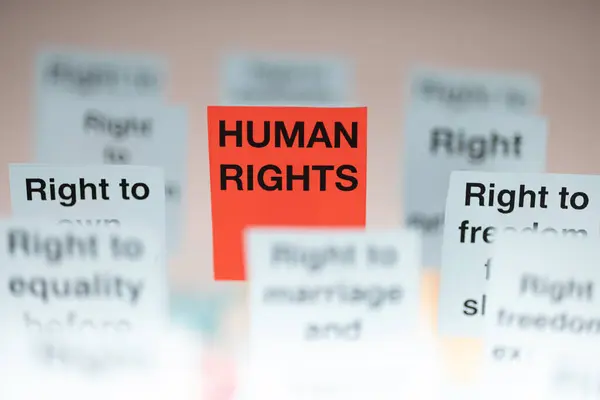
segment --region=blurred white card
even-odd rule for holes
[[[559,385],[563,389],[583,393],[590,388],[567,387],[557,380],[558,376],[576,375],[580,378],[597,370],[598,363],[589,370],[573,368],[574,361],[581,367],[584,362],[594,360],[598,354],[591,355],[600,334],[600,301],[597,290],[600,285],[600,271],[597,267],[597,261],[600,255],[596,237],[573,236],[535,235],[529,233],[510,232],[501,234],[493,246],[494,267],[488,282],[487,292],[489,297],[485,321],[485,356],[489,378],[498,379],[498,374],[504,375],[507,381],[519,381],[521,386],[532,384],[530,389],[539,391],[553,387],[550,392],[556,393]],[[597,386],[600,381],[594,377]]]
[[[488,314],[486,307],[490,295],[485,292],[488,280],[494,279],[494,263],[491,245],[500,231],[514,230],[571,237],[589,236],[593,240],[597,239],[599,231],[597,219],[600,211],[600,176],[521,173],[497,173],[458,171],[452,173],[446,208],[439,303],[439,315],[438,320],[440,333],[445,336],[478,337],[484,333],[484,315]]]
[[[250,287],[250,361],[254,386],[266,379],[276,381],[283,385],[326,385],[330,390],[347,388],[348,382],[362,383],[368,387],[398,384],[398,367],[408,362],[413,370],[419,370],[419,361],[410,350],[418,348],[411,340],[416,332],[420,296],[419,239],[414,232],[394,230],[355,230],[267,229],[255,228],[247,231],[245,244]]]
[[[0,345],[0,368],[5,379],[2,398],[8,400],[28,398],[42,385],[44,395],[53,397],[62,391],[59,384],[52,393],[43,378],[51,377],[75,380],[84,377],[94,380],[111,375],[138,373],[154,367],[156,356],[152,354],[158,334],[167,328],[167,285],[165,279],[165,268],[160,237],[148,230],[133,230],[124,228],[68,227],[46,223],[42,220],[34,222],[20,222],[14,220],[0,222],[0,283],[0,318],[3,329],[3,339]],[[35,380],[36,386],[23,385],[22,380],[28,377]],[[4,392],[15,380],[20,380],[20,385],[12,385],[10,395]]]
[[[11,205],[13,216],[21,218],[43,219],[63,225],[90,226],[121,226],[129,228],[151,229],[160,239],[161,249],[164,249],[165,231],[165,184],[163,170],[157,167],[127,166],[93,166],[79,165],[61,166],[45,164],[9,164]]]
[[[411,107],[423,107],[433,110],[437,109],[456,112],[473,111],[477,112],[484,111],[531,114],[537,112],[540,104],[541,91],[540,86],[536,79],[530,76],[521,74],[507,74],[481,71],[449,70],[426,68],[418,68],[411,73],[409,93]]]
[[[158,58],[144,55],[104,53],[100,52],[96,53],[56,48],[47,50],[38,54],[35,67],[36,79],[36,93],[38,102],[53,101],[60,98],[87,98],[92,97],[113,100],[123,99],[132,100],[150,99],[155,101],[163,98],[166,84],[166,63]]]
[[[456,113],[445,110],[428,110],[421,108],[412,108],[408,114],[405,126],[404,170],[404,210],[405,226],[420,230],[423,235],[423,264],[428,267],[439,267],[441,262],[441,251],[445,202],[448,191],[448,183],[451,172],[457,170],[473,170],[515,172],[541,172],[545,170],[547,135],[546,120],[533,116],[522,116],[493,113]]]
[[[2,283],[0,293],[0,314],[4,333],[27,334],[54,334],[64,332],[135,332],[142,335],[152,327],[164,327],[167,315],[167,285],[165,279],[165,267],[162,262],[159,236],[148,230],[137,230],[122,228],[105,229],[94,227],[61,226],[39,222],[19,222],[11,220],[0,222],[0,266],[0,279]]]
[[[596,400],[600,398],[600,354],[596,345],[588,341],[585,346],[570,347],[561,351],[555,351],[552,358],[546,358],[547,365],[543,370],[545,373],[542,391],[544,400]]]
[[[486,321],[486,334],[537,343],[545,339],[577,343],[594,336],[600,336],[600,297],[598,291],[600,284],[600,270],[597,265],[600,254],[596,237],[575,236],[555,237],[548,235],[535,235],[515,232],[503,234],[493,246],[493,267],[487,287],[489,297]]]
[[[188,131],[187,114],[183,108],[136,102],[123,104],[107,101],[100,101],[91,99],[76,101],[68,99],[44,104],[39,109],[36,153],[38,162],[42,163],[70,165],[101,164],[124,164],[157,166],[164,169],[166,188],[165,186],[168,249],[173,252],[180,241],[183,220],[182,215],[186,188],[187,136]]]
[[[293,54],[248,54],[241,53],[230,55],[224,58],[222,66],[223,70],[221,78],[221,103],[229,105],[269,105],[292,106],[341,106],[349,104],[354,74],[348,62],[340,58],[324,56],[313,56]]]

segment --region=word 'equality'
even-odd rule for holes
[[[346,146],[353,148],[358,148],[358,122],[352,122],[349,130],[343,122],[337,121],[333,122],[333,132],[331,132],[322,120],[309,125],[303,121],[296,121],[292,124],[287,124],[283,121],[265,121],[261,124],[256,124],[252,121],[235,120],[235,129],[227,129],[225,120],[219,120],[219,147],[227,147],[227,136],[235,137],[235,147],[241,147],[245,145],[256,148],[263,148],[270,145],[276,148],[286,147],[311,148],[316,146],[328,148],[339,148]]]
[[[446,127],[434,127],[430,133],[430,152],[436,155],[442,151],[449,155],[465,155],[471,163],[479,163],[484,161],[490,157],[507,157],[521,158],[522,136],[518,133],[508,136],[501,135],[495,131],[491,131],[489,135],[469,135],[462,129],[454,129]]]

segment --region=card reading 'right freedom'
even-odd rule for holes
[[[543,399],[591,399],[592,393],[598,394],[598,352],[594,350],[600,331],[600,320],[597,315],[600,304],[597,289],[600,284],[600,269],[596,268],[600,252],[596,237],[580,235],[532,235],[527,232],[500,233],[493,247],[494,271],[487,288],[488,297],[485,324],[485,370],[487,380],[499,389],[518,387],[518,396],[522,399],[524,387],[536,393],[546,391],[556,397],[544,395]]]
[[[487,288],[490,297],[487,305],[488,316],[485,320],[487,349],[486,356],[497,363],[507,365],[539,359],[566,344],[574,350],[587,340],[595,341],[600,333],[600,320],[597,315],[600,304],[596,289],[600,284],[600,270],[596,267],[600,252],[596,238],[582,235],[531,235],[526,232],[501,235],[493,247],[494,273]]]
[[[439,303],[439,328],[442,335],[448,336],[477,337],[483,334],[487,299],[485,291],[488,282],[494,279],[492,252],[492,244],[499,232],[516,231],[526,234],[554,235],[558,237],[599,237],[598,216],[600,212],[600,177],[583,175],[495,173],[456,171],[451,176],[446,209]]]

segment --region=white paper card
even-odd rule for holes
[[[542,390],[543,399],[552,400],[594,400],[600,398],[600,357],[600,353],[595,345],[587,342],[585,346],[575,346],[578,348],[569,348],[568,351],[562,351],[555,355],[547,361],[547,366],[543,369],[545,373]]]
[[[60,98],[85,98],[94,97],[114,100],[119,99],[161,99],[164,95],[166,83],[166,63],[158,58],[150,56],[103,53],[95,53],[61,49],[50,49],[38,54],[35,67],[36,79],[36,93],[39,101],[51,101]]]
[[[2,221],[0,225],[0,266],[0,279],[2,283],[0,293],[0,313],[4,333],[28,334],[98,331],[146,333],[152,327],[163,327],[167,314],[167,291],[159,237],[150,231],[134,230],[123,228],[104,229],[88,227],[71,227],[29,222]]]
[[[247,230],[245,244],[250,286],[250,365],[256,375],[252,380],[256,386],[265,379],[279,382],[283,386],[298,387],[308,383],[326,386],[325,392],[346,387],[348,382],[362,383],[373,387],[375,378],[382,386],[397,383],[397,369],[391,368],[403,359],[410,359],[411,336],[416,328],[420,295],[419,242],[417,235],[407,231],[313,230],[265,229]],[[385,355],[377,349],[386,348]],[[363,378],[352,382],[354,376]]]
[[[3,340],[0,346],[0,368],[29,375],[61,371],[69,375],[114,373],[148,368],[151,339],[167,328],[167,288],[161,238],[149,230],[141,231],[122,228],[68,227],[39,222],[2,221],[0,225],[0,283],[0,318],[3,328]]]
[[[598,363],[589,370],[573,368],[573,360],[582,368],[585,362],[594,360],[589,351],[595,349],[600,329],[598,288],[600,284],[600,271],[597,267],[597,261],[600,256],[596,236],[533,235],[529,232],[501,233],[493,247],[494,264],[487,288],[488,297],[485,324],[485,354],[488,373],[497,380],[499,372],[507,382],[518,382],[522,386],[529,382],[533,390],[541,391],[548,389],[550,393],[557,394],[558,389],[585,393],[588,388],[569,387],[557,379],[559,375],[582,375],[597,370]]]
[[[530,76],[519,74],[504,74],[489,72],[449,70],[426,68],[414,69],[411,75],[409,92],[411,106],[419,106],[431,109],[443,109],[454,112],[475,111],[501,112],[531,114],[537,112],[540,104],[541,90],[538,81]]]
[[[507,114],[485,113],[455,113],[443,110],[412,109],[407,118],[405,131],[404,168],[404,207],[405,225],[411,228],[420,230],[423,235],[423,264],[429,267],[439,267],[441,262],[441,252],[445,204],[450,174],[456,170],[472,170],[514,172],[543,172],[545,168],[547,135],[545,120],[534,116],[512,116]]]
[[[486,333],[488,337],[538,344],[544,341],[553,340],[576,344],[600,334],[600,296],[598,292],[600,285],[600,271],[597,267],[597,262],[600,255],[596,234],[592,237],[552,237],[548,235],[536,235],[527,232],[503,235],[493,247],[494,266],[490,273],[487,289],[489,297],[486,320]]]
[[[167,248],[173,252],[181,237],[182,211],[186,187],[187,131],[187,113],[183,108],[136,102],[124,104],[89,99],[84,101],[60,100],[44,105],[40,108],[36,150],[38,163],[74,165],[97,164],[124,164],[157,166],[164,169],[166,188]]]
[[[293,106],[339,106],[348,104],[351,93],[350,84],[353,74],[346,60],[330,57],[319,56],[311,57],[298,55],[280,54],[231,54],[224,59],[221,87],[222,88],[221,99],[223,104],[234,105],[270,105]]]
[[[124,228],[68,227],[13,220],[0,222],[0,319],[3,329],[3,339],[0,345],[0,371],[5,379],[0,387],[0,397],[4,400],[18,400],[43,397],[71,399],[127,399],[133,391],[148,399],[162,399],[169,396],[188,400],[199,395],[192,393],[198,381],[196,359],[200,354],[197,341],[181,332],[168,328],[167,283],[165,279],[161,240],[149,230],[133,230]]]
[[[446,209],[439,303],[439,326],[441,335],[476,337],[482,335],[484,330],[483,317],[487,313],[486,304],[489,296],[485,292],[487,279],[494,279],[492,245],[498,232],[513,229],[551,234],[555,231],[565,237],[586,235],[594,238],[598,237],[599,227],[596,219],[600,209],[600,186],[600,177],[582,175],[495,173],[458,171],[452,173]]]
[[[129,228],[151,229],[161,240],[161,249],[164,245],[165,225],[165,187],[163,171],[158,167],[126,166],[61,166],[41,164],[12,164],[9,166],[11,203],[13,216],[21,218],[43,219],[63,225],[90,226],[121,226]]]

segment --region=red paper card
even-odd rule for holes
[[[367,108],[259,107],[225,106],[208,106],[208,132],[213,239],[214,275],[216,280],[245,280],[243,237],[244,228],[251,226],[324,227],[364,226],[366,221]]]

